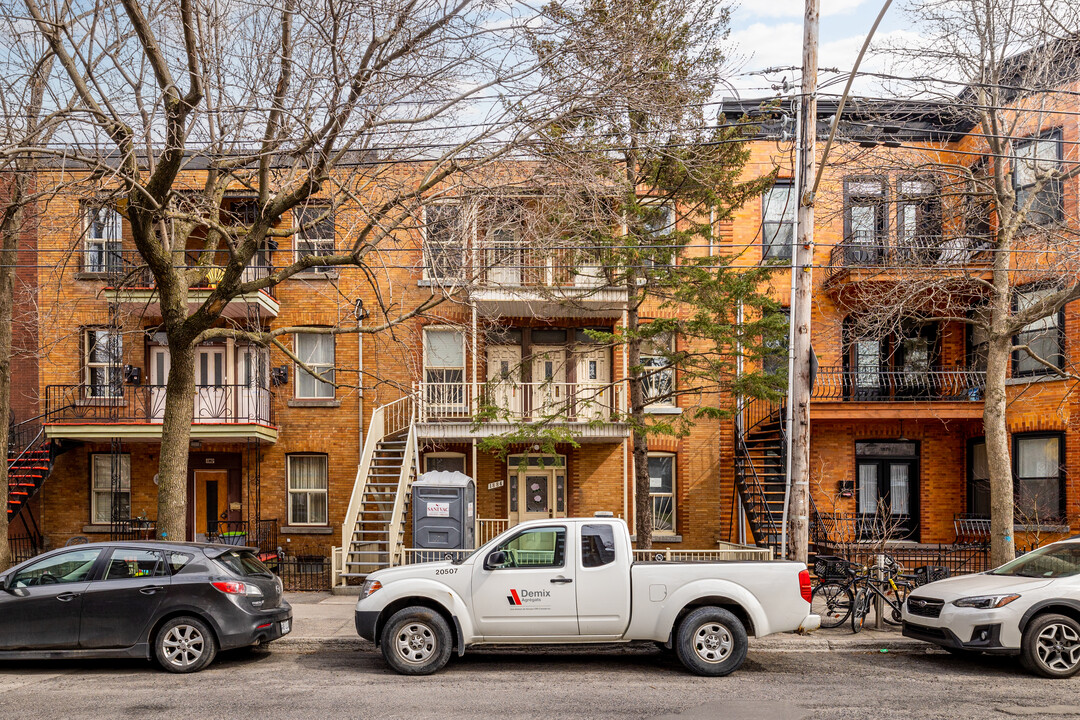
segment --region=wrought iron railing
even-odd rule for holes
[[[210,542],[259,548],[260,554],[276,554],[278,547],[278,521],[274,519],[264,519],[255,521],[239,520],[218,520],[210,524],[205,533],[207,542]]]
[[[46,390],[47,424],[97,424],[130,423],[161,424],[164,417],[166,397],[166,385],[134,385],[125,383],[117,385],[49,385]],[[210,386],[197,386],[193,401],[193,424],[254,424],[274,426],[273,394],[270,388],[247,385],[214,385]]]
[[[39,537],[24,535],[22,536],[9,536],[8,541],[13,563],[18,563],[30,559],[43,551],[41,540]]]
[[[553,420],[565,422],[613,421],[621,409],[626,390],[625,382],[605,383],[580,382],[576,383],[543,382],[527,383],[505,381],[482,384],[466,383],[420,383],[416,397],[419,403],[419,420],[423,422],[444,421],[476,421],[511,422]]]
[[[986,377],[986,372],[967,369],[890,370],[872,369],[849,369],[833,366],[818,367],[811,398],[818,400],[842,400],[862,402],[925,401],[979,402],[983,400]]]
[[[110,525],[110,539],[114,541],[145,541],[157,539],[156,521],[143,518],[131,518],[133,519],[119,521]]]
[[[93,264],[89,266],[84,264],[84,270],[107,276],[107,286],[111,289],[126,291],[139,290],[151,290],[156,288],[156,281],[153,274],[138,253],[130,251],[108,252],[108,261],[102,265]],[[256,259],[242,271],[240,282],[249,282],[269,277],[275,269],[269,262]],[[224,266],[212,265],[207,268],[206,277],[190,287],[198,289],[215,288],[225,273]],[[188,252],[186,269],[193,269],[197,268],[197,254]],[[275,293],[274,286],[269,286],[259,290],[273,297]]]
[[[962,513],[954,515],[954,528],[956,536],[956,543],[968,545],[988,545],[990,541],[990,518],[985,515]]]
[[[850,237],[831,249],[827,278],[832,279],[852,268],[876,268],[901,270],[907,267],[961,267],[986,264],[990,259],[990,254],[986,247],[986,239],[978,237],[963,237],[945,238],[939,234],[897,238],[890,244],[884,235],[867,234]]]

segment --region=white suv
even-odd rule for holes
[[[1080,540],[1071,538],[1042,547],[989,572],[946,579],[918,587],[907,600],[902,612],[904,635],[936,644],[955,654],[1018,654],[1025,668],[1044,677],[1067,678],[1080,671]]]

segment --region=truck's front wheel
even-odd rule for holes
[[[452,649],[452,637],[449,625],[438,612],[422,606],[412,606],[403,609],[394,614],[385,625],[381,634],[381,651],[387,663],[397,672],[408,675],[428,675],[440,670],[448,662]]]
[[[683,665],[693,673],[704,676],[724,676],[738,669],[745,659],[748,646],[746,631],[737,617],[725,609],[711,606],[698,608],[687,615],[679,625],[675,645],[678,656]]]

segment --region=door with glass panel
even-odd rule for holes
[[[270,399],[268,386],[269,364],[268,354],[263,348],[249,347],[237,347],[237,375],[239,380],[237,388],[237,422],[269,422]]]
[[[532,392],[531,413],[534,420],[545,418],[556,419],[565,419],[566,405],[566,377],[565,348],[534,346],[532,358]]]
[[[156,346],[150,348],[150,364],[149,381],[150,405],[149,414],[152,420],[159,422],[163,420],[166,400],[166,386],[168,379],[170,367],[170,353],[167,347]]]
[[[431,328],[424,331],[424,342],[425,416],[446,417],[461,417],[469,414],[466,400],[464,332],[453,329],[439,329]]]
[[[612,405],[611,373],[607,348],[589,348],[576,351],[576,381],[574,389],[573,415],[579,421],[587,421],[597,419],[607,419]]]
[[[917,540],[918,520],[914,495],[917,491],[916,462],[912,459],[876,459],[862,458],[857,460],[857,527],[858,539],[865,540],[884,538]]]
[[[521,382],[521,347],[514,345],[494,345],[487,349],[488,365],[488,401],[497,411],[499,420],[519,420],[522,415],[522,398],[524,391]]]
[[[228,388],[226,382],[226,355],[224,347],[206,347],[197,349],[196,360],[196,393],[194,421],[203,423],[224,422],[229,420],[229,405]]]

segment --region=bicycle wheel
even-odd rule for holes
[[[813,590],[811,602],[811,612],[820,616],[822,628],[834,628],[839,626],[847,620],[851,612],[853,600],[853,593],[848,585],[837,581],[828,581],[820,584]]]
[[[851,618],[851,624],[853,633],[859,633],[862,629],[869,610],[870,599],[868,590],[861,588],[856,594],[853,604]]]
[[[886,623],[894,626],[898,626],[902,624],[902,615],[901,611],[907,596],[909,589],[907,585],[902,583],[897,583],[896,593],[890,591],[889,596],[889,609],[884,612],[884,619]]]

